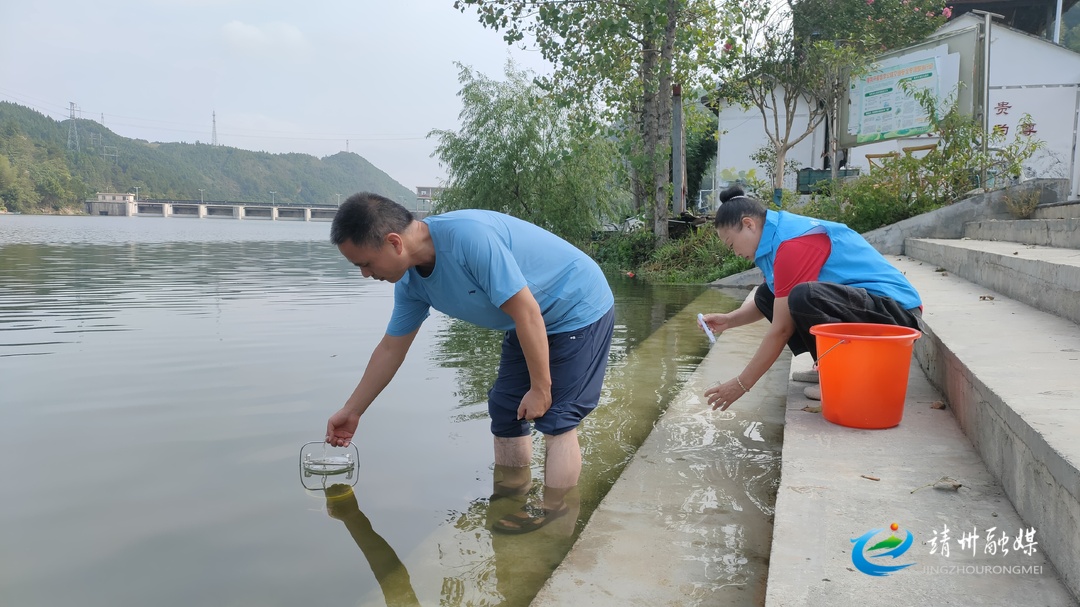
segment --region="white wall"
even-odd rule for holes
[[[1007,27],[995,21],[991,27],[991,69],[990,82],[991,86],[1034,84],[1080,84],[1080,55],[1048,40]],[[937,33],[946,33],[966,28],[983,21],[982,17],[966,14],[940,28]]]
[[[720,111],[717,163],[717,172],[721,180],[730,180],[748,175],[761,180],[767,180],[767,172],[749,158],[757,149],[768,143],[761,112],[757,107],[743,108],[736,106],[726,106]],[[821,156],[824,146],[824,127],[822,126],[788,152],[787,159],[797,161],[801,168],[822,168],[824,160]],[[796,135],[803,134],[808,123],[809,113],[804,100],[799,101],[791,131]],[[795,189],[797,179],[793,174],[785,178],[784,186],[788,189]],[[768,119],[773,120],[772,111],[767,110]],[[782,114],[780,120],[782,125],[784,118]]]

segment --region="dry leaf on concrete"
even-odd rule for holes
[[[940,401],[934,401],[930,406],[931,409],[942,410],[946,408],[946,404],[944,402]]]
[[[959,488],[963,486],[960,482],[947,476],[943,476],[937,480],[912,490],[910,493],[914,493],[920,490],[931,486],[938,490],[949,491],[958,491]]]
[[[812,413],[820,413],[822,409],[820,406],[807,406],[803,408],[800,410]]]
[[[952,491],[956,491],[963,486],[961,483],[949,477],[943,477],[937,481],[933,485],[935,489]]]

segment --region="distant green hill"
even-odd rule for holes
[[[140,199],[169,199],[198,200],[201,194],[208,201],[270,201],[272,191],[277,202],[332,205],[358,191],[377,192],[414,209],[416,194],[358,155],[344,152],[320,159],[303,153],[273,154],[205,144],[155,143],[119,136],[93,120],[75,119],[79,153],[68,152],[70,120],[59,122],[32,109],[7,102],[0,102],[0,207],[19,212],[54,212],[66,209],[81,210],[81,202],[99,192],[139,192]]]

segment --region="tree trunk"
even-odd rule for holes
[[[784,146],[777,146],[775,164],[773,175],[773,186],[774,190],[783,189],[784,169],[786,158],[787,148]]]
[[[671,175],[670,171],[672,123],[672,90],[674,82],[672,71],[679,5],[678,0],[668,0],[658,67],[658,88],[656,94],[656,143],[652,156],[652,164],[654,172],[654,233],[658,246],[666,243],[669,237],[668,228]]]
[[[658,191],[665,191],[662,176],[658,167],[657,158],[659,154],[661,134],[659,120],[660,92],[657,81],[659,61],[659,52],[651,43],[652,38],[647,30],[643,38],[642,49],[642,68],[641,76],[643,85],[642,122],[644,153],[644,165],[642,171],[647,180],[646,184],[650,205],[650,216],[653,233],[659,245],[667,240],[666,197],[663,204],[658,204]]]
[[[839,105],[841,92],[839,75],[830,77],[832,78],[829,94],[826,122],[829,138],[828,143],[831,174],[830,177],[830,184],[835,185],[839,177],[838,154],[838,144],[839,134],[836,130],[839,123]]]
[[[629,170],[630,180],[630,189],[632,196],[632,201],[634,214],[640,214],[647,206],[648,198],[646,194],[646,187],[638,169],[631,165]]]
[[[679,216],[686,211],[687,185],[685,130],[682,119],[683,115],[681,88],[680,84],[673,84],[672,117],[672,191],[673,195],[672,212],[673,216]]]

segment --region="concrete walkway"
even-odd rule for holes
[[[709,411],[700,395],[714,381],[731,378],[744,367],[766,327],[759,323],[724,333],[594,514],[572,550],[538,595],[533,605],[749,605],[786,606],[879,605],[1025,605],[1074,607],[1078,604],[1038,548],[1039,539],[1055,530],[1026,527],[949,410],[934,407],[944,400],[912,362],[903,419],[895,429],[861,431],[825,421],[817,403],[802,396],[805,384],[789,381],[790,371],[810,368],[810,358],[784,356],[728,416]],[[874,559],[872,545],[894,535],[902,539],[910,532],[913,543],[894,558]],[[911,565],[885,576],[872,576],[857,568],[853,555],[865,554],[874,565]],[[775,440],[783,432],[782,470],[777,487]],[[693,332],[696,304],[676,319]],[[870,532],[868,548],[859,551],[852,542]],[[776,490],[775,506],[759,498]],[[989,536],[1006,541],[987,548]]]
[[[782,481],[776,504],[777,511],[766,606],[869,605],[930,605],[1072,606],[1078,605],[1037,546],[1016,538],[1026,527],[949,410],[939,408],[943,397],[930,385],[917,363],[911,362],[904,415],[900,425],[888,430],[861,430],[835,425],[804,408],[821,405],[802,396],[803,383],[791,382],[786,418]],[[887,576],[875,577],[862,572],[853,564],[853,541],[873,529],[885,530],[873,536],[871,544],[887,538],[892,522],[899,526],[896,536],[912,533],[914,544],[896,559],[868,559],[882,565],[912,565]],[[813,361],[806,355],[793,360],[792,370],[809,369]],[[987,541],[992,533],[994,538],[1007,538],[1007,555],[998,543],[991,554]],[[1036,543],[1053,529],[1038,529],[1032,538]],[[979,536],[973,543],[962,541],[968,535]]]

